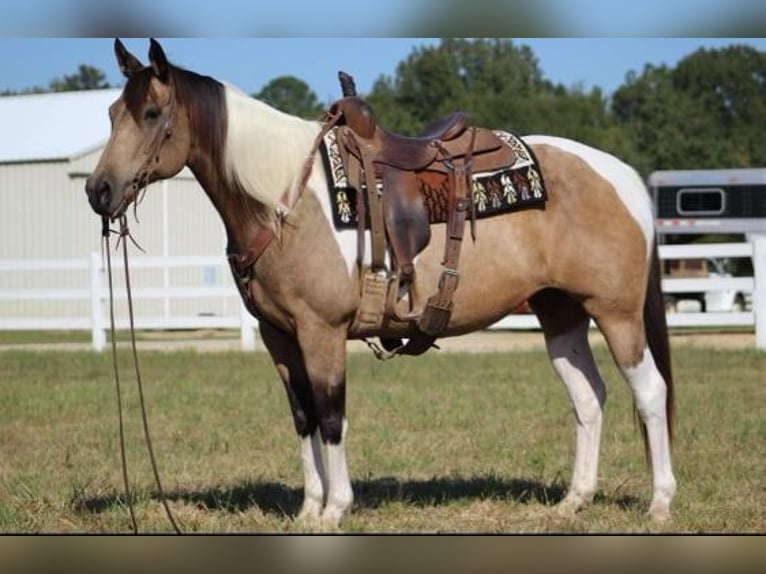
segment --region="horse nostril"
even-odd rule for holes
[[[97,197],[102,204],[107,204],[110,199],[110,193],[111,189],[110,185],[106,180],[102,180],[99,185],[96,191]]]
[[[99,208],[103,208],[108,206],[111,200],[111,187],[108,181],[100,178],[96,179],[89,178],[86,183],[86,191],[89,201],[94,208],[100,211]]]

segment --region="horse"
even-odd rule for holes
[[[337,527],[354,502],[345,448],[348,432],[346,409],[346,342],[362,336],[351,328],[361,300],[356,231],[335,229],[330,212],[325,164],[311,153],[324,124],[287,115],[223,82],[173,65],[156,39],[151,39],[146,66],[117,39],[114,48],[118,67],[127,80],[120,97],[110,106],[111,134],[96,167],[84,186],[90,205],[98,215],[113,220],[122,217],[147,184],[176,175],[185,165],[192,171],[225,225],[229,255],[247,270],[247,281],[237,281],[246,307],[257,317],[263,342],[285,387],[299,443],[304,483],[302,504],[296,519]],[[600,329],[615,362],[631,390],[652,474],[652,496],[647,515],[658,522],[668,521],[676,484],[670,460],[673,413],[673,379],[651,205],[647,189],[635,170],[612,155],[566,138],[537,135],[522,138],[536,154],[549,195],[545,206],[480,220],[475,240],[464,242],[459,287],[454,294],[454,308],[442,337],[455,336],[487,328],[526,301],[539,319],[548,355],[572,402],[576,431],[574,465],[567,493],[555,508],[570,515],[591,503],[596,493],[602,416],[607,394],[587,337],[591,321]],[[443,224],[435,224],[430,242],[415,260],[414,292],[431,293],[438,281],[445,244]],[[413,325],[381,326],[380,337],[414,337]]]

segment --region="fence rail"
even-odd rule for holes
[[[668,313],[668,324],[672,327],[702,327],[755,326],[756,348],[766,349],[766,236],[753,236],[753,242],[660,246],[660,258],[665,259],[724,258],[740,257],[753,259],[754,277],[715,277],[695,279],[663,279],[662,288],[664,293],[709,292],[731,289],[752,295],[752,310],[734,312]],[[45,260],[0,260],[0,273],[49,273],[59,271],[80,271],[89,278],[76,288],[0,289],[0,301],[90,301],[90,316],[68,317],[0,317],[0,330],[91,330],[93,349],[100,350],[106,346],[107,310],[107,293],[101,256],[94,252],[89,258]],[[220,268],[228,278],[228,264],[223,257],[184,257],[133,257],[130,270],[147,269],[164,269],[164,284],[159,286],[141,286],[134,289],[133,296],[138,306],[142,300],[159,299],[168,302],[180,299],[223,298],[238,297],[238,293],[231,280],[224,286],[172,286],[167,279],[170,268]],[[225,314],[180,316],[168,314],[152,317],[136,317],[136,328],[148,330],[217,328],[240,329],[242,349],[254,349],[256,323],[239,301],[237,312]],[[511,315],[492,325],[493,329],[538,329],[539,324],[533,315]],[[117,329],[128,328],[128,316],[117,316],[116,321]],[[126,298],[125,290],[117,290],[114,295],[118,301]],[[115,270],[119,273],[123,263],[115,262]]]

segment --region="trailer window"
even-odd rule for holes
[[[717,188],[688,188],[679,190],[676,198],[678,214],[683,216],[716,215],[723,215],[725,208],[725,194],[723,189]]]

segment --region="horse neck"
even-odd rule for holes
[[[318,124],[282,113],[230,87],[224,87],[226,136],[222,152],[217,158],[205,144],[205,134],[197,134],[198,141],[193,141],[189,166],[206,192],[222,218],[235,249],[246,249],[258,229],[266,225],[272,225],[283,197],[295,186],[319,128]]]

